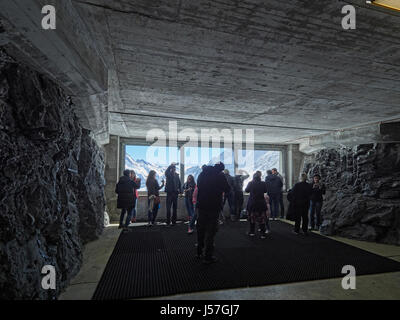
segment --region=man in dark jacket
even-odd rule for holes
[[[116,186],[115,192],[118,194],[117,203],[117,208],[121,209],[120,221],[119,228],[125,227],[126,228],[128,227],[131,219],[131,215],[136,204],[136,189],[140,189],[140,178],[135,181],[129,177],[132,170],[124,170],[123,175],[119,180]],[[123,220],[126,212],[127,215],[125,224],[123,224]]]
[[[181,182],[179,176],[176,172],[176,166],[173,162],[167,169],[165,173],[166,180],[165,191],[167,193],[166,202],[167,226],[171,225],[171,205],[173,209],[172,216],[172,225],[176,225],[177,215],[177,210],[178,196],[182,193]]]
[[[282,181],[278,176],[273,174],[271,170],[267,170],[267,176],[265,179],[265,181],[267,185],[268,195],[270,199],[271,212],[271,216],[273,220],[276,220],[279,214],[280,196],[282,192],[282,189],[283,185]]]
[[[222,193],[229,193],[230,187],[223,173],[224,167],[223,163],[219,163],[214,166],[206,166],[198,177],[197,184],[198,190],[196,207],[198,208],[197,230],[198,240],[197,253],[199,258],[203,256],[203,249],[205,249],[203,263],[212,263],[218,260],[213,256],[214,248],[214,239],[218,229],[218,222],[219,214],[222,209]]]
[[[301,182],[296,183],[292,190],[295,215],[295,223],[294,232],[299,235],[300,227],[300,222],[302,225],[303,234],[307,235],[308,227],[308,213],[312,191],[312,187],[307,181],[307,174],[303,173],[301,176]]]
[[[319,229],[321,225],[321,211],[323,203],[323,195],[325,194],[326,190],[325,185],[320,182],[321,178],[321,176],[317,174],[313,177],[312,191],[311,200],[310,216],[310,220],[311,230],[314,230],[315,226],[315,215],[316,217],[316,223],[317,229]]]

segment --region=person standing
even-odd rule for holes
[[[189,225],[194,216],[193,194],[196,186],[195,180],[193,175],[189,175],[186,182],[185,182],[183,186],[183,190],[185,198],[185,205],[188,213],[189,221]],[[190,232],[190,227],[189,230]]]
[[[197,181],[198,192],[197,197],[198,218],[197,223],[197,234],[198,238],[197,253],[198,258],[204,257],[203,262],[207,264],[212,263],[217,261],[217,258],[213,255],[214,251],[214,239],[218,229],[218,220],[220,211],[223,209],[222,204],[222,194],[230,192],[230,187],[223,172],[224,168],[224,163],[219,163],[214,166],[206,166],[200,174]]]
[[[267,187],[266,183],[261,180],[261,172],[257,172],[254,176],[253,180],[246,186],[245,192],[250,193],[248,210],[249,214],[250,227],[249,236],[255,236],[255,226],[257,221],[261,234],[261,239],[265,239],[266,225],[266,214],[267,208],[266,201],[264,195],[267,191]]]
[[[230,187],[230,189],[229,193],[225,193],[224,196],[223,203],[223,207],[225,207],[226,200],[227,201],[228,201],[229,208],[231,221],[235,220],[234,219],[235,214],[234,199],[235,195],[234,190],[234,179],[230,174],[229,170],[225,169],[223,172]]]
[[[197,219],[198,214],[197,213],[198,209],[196,205],[197,201],[198,188],[196,184],[193,194],[192,201],[194,209],[194,214],[191,220],[190,221],[188,229],[188,234],[193,234]]]
[[[171,206],[173,210],[172,215],[172,225],[176,225],[177,215],[178,196],[182,193],[181,188],[181,182],[179,176],[176,172],[176,165],[177,164],[173,163],[166,169],[165,174],[166,179],[165,192],[167,193],[166,202],[167,226],[171,225]]]
[[[321,183],[321,176],[317,174],[313,177],[312,191],[311,200],[310,207],[311,205],[310,212],[310,222],[311,230],[315,230],[315,223],[318,231],[322,223],[321,219],[321,211],[323,203],[323,196],[326,192],[326,190],[325,185]],[[315,220],[316,217],[316,222]]]
[[[279,194],[279,198],[280,214],[281,219],[284,219],[285,215],[285,211],[283,199],[283,191],[281,187],[281,190]],[[284,184],[284,179],[282,175],[280,174],[276,168],[274,168],[270,171],[272,171],[272,174],[276,175],[281,181],[282,183],[282,187]]]
[[[266,186],[267,184],[268,195],[270,198],[271,212],[271,216],[273,220],[276,220],[279,214],[279,201],[280,195],[282,191],[283,184],[280,178],[272,173],[272,169],[267,171],[267,177],[265,178]]]
[[[116,186],[115,191],[118,195],[117,202],[117,208],[121,210],[119,228],[127,229],[131,220],[131,214],[136,204],[136,189],[140,189],[140,184],[141,182],[139,178],[135,181],[130,178],[131,170],[124,170],[122,178],[121,176]],[[123,222],[125,214],[127,215],[125,223]]]
[[[235,216],[237,221],[241,220],[240,219],[240,216],[243,209],[244,198],[243,193],[243,186],[244,182],[249,176],[249,174],[244,170],[238,170],[239,174],[235,175],[234,180],[234,200]]]
[[[135,189],[135,198],[136,196],[135,206],[132,210],[131,215],[131,223],[132,223],[136,222],[137,204],[139,198],[139,194],[138,189]],[[137,178],[136,174],[134,170],[131,170],[130,174],[130,178],[134,181],[137,182],[138,176]]]
[[[301,181],[295,184],[292,190],[292,194],[294,207],[295,217],[295,222],[294,233],[299,234],[300,230],[300,223],[304,234],[307,235],[308,229],[308,212],[310,204],[310,201],[312,193],[312,188],[311,184],[307,183],[307,174],[303,173],[301,176]]]
[[[160,186],[156,178],[156,171],[152,170],[151,170],[146,181],[146,184],[148,196],[148,225],[151,226],[155,224],[155,222],[159,208],[160,202],[159,190],[164,187],[164,180],[162,180],[162,185]]]

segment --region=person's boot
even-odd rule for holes
[[[216,262],[219,260],[214,256],[209,256],[211,257],[206,257],[203,259],[203,263],[206,264],[211,264]]]
[[[250,225],[250,230],[248,234],[250,236],[255,236],[255,225],[256,224],[252,223]]]

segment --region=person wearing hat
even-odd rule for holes
[[[317,174],[313,176],[312,191],[310,206],[310,224],[311,230],[315,230],[315,225],[318,231],[320,227],[322,222],[321,219],[321,211],[323,203],[323,196],[326,192],[326,190],[325,185],[321,183],[321,175]]]

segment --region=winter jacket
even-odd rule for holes
[[[314,202],[322,202],[323,200],[323,196],[326,192],[326,190],[325,185],[321,183],[317,184],[313,183],[312,186],[312,191],[311,200]]]
[[[136,189],[140,189],[140,184],[126,176],[121,176],[116,186],[115,192],[118,194],[117,204],[117,208],[130,208],[135,207],[136,203]]]
[[[265,178],[265,182],[267,185],[268,194],[271,196],[272,195],[279,195],[282,191],[283,184],[281,179],[276,175],[270,174]]]
[[[193,198],[193,195],[196,185],[194,182],[188,183],[187,181],[183,186],[183,190],[186,198],[191,199]]]
[[[210,166],[206,166],[200,174],[197,180],[197,185],[198,191],[197,198],[197,202],[196,206],[200,209],[219,213],[222,209],[222,197],[223,193],[229,193],[230,187],[223,172],[219,171],[214,167]]]
[[[245,190],[245,192],[246,192],[250,193],[248,201],[248,206],[247,208],[249,212],[265,212],[267,209],[267,207],[265,199],[264,194],[267,193],[267,186],[265,182],[261,181],[261,177],[255,177],[247,186]]]
[[[174,175],[171,171],[173,167],[172,165],[170,166],[169,166],[165,172],[166,181],[165,188],[165,192],[170,193],[175,193],[179,194],[182,192],[181,183],[179,176],[175,171]]]
[[[295,208],[300,207],[304,208],[305,207],[309,207],[311,197],[312,193],[312,185],[306,182],[299,182],[294,185],[292,192],[293,196],[293,202],[295,206]]]

